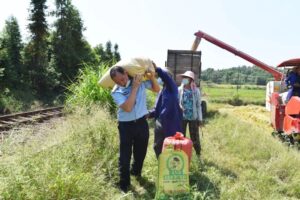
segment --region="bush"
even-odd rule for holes
[[[228,104],[235,106],[240,106],[244,104],[243,102],[239,97],[239,95],[234,95],[233,98],[228,101]]]
[[[50,105],[58,105],[53,102],[48,101],[48,105],[43,102],[39,101],[38,102],[32,93],[32,91],[28,88],[20,86],[19,88],[15,89],[7,89],[9,88],[4,89],[0,95],[0,114],[6,114],[24,111],[37,109],[37,108]]]
[[[23,102],[14,97],[16,95],[14,95],[7,89],[0,96],[0,114],[8,114],[13,112],[17,112],[25,109],[26,105],[26,102]]]
[[[116,106],[110,93],[111,91],[108,89],[103,88],[98,85],[98,82],[101,76],[108,70],[108,66],[105,64],[101,64],[98,68],[94,68],[86,65],[80,72],[77,81],[72,84],[67,88],[69,93],[67,94],[66,103],[66,107],[72,107],[77,105],[80,106],[85,106],[89,107],[94,103],[98,104],[107,109],[112,113],[115,113],[116,109]]]

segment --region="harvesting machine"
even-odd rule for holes
[[[285,99],[287,91],[287,87],[284,82],[286,75],[279,70],[270,66],[247,54],[207,34],[201,31],[195,33],[196,37],[192,46],[192,51],[196,51],[199,45],[202,38],[213,44],[230,52],[248,61],[258,67],[264,70],[273,75],[274,81],[267,82],[266,93],[266,109],[271,112],[271,124],[274,129],[274,133],[277,133],[282,139],[290,144],[300,143],[300,97],[294,96],[286,103]],[[294,66],[300,66],[300,58],[295,59],[291,59],[281,63],[276,67],[283,68],[290,68]]]

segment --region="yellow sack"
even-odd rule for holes
[[[153,71],[154,72],[155,70],[151,60],[147,58],[131,58],[133,59],[126,60],[122,60],[117,63],[113,66],[109,68],[106,73],[102,76],[98,83],[101,86],[105,88],[112,88],[115,84],[113,80],[111,79],[110,74],[110,69],[115,66],[119,66],[124,68],[128,73],[129,75],[133,77],[136,75],[141,74],[139,75],[144,75],[147,70]]]

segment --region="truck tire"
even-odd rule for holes
[[[207,105],[206,101],[201,101],[202,118],[204,119],[206,117],[207,113]]]

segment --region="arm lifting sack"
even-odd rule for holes
[[[124,68],[128,73],[129,75],[133,77],[138,74],[142,75],[146,74],[144,73],[149,70],[154,72],[155,70],[151,60],[147,58],[131,58],[133,59],[126,60],[122,60],[117,63],[113,66],[108,69],[106,73],[102,76],[98,83],[101,86],[105,88],[113,88],[113,87],[115,84],[113,80],[111,79],[110,74],[110,69],[115,66],[119,66]],[[146,80],[145,78],[142,80]]]

